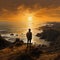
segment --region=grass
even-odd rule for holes
[[[26,45],[26,44],[18,47],[14,46],[13,48],[9,48],[9,47],[2,50],[0,50],[0,60],[56,60],[60,59],[60,52],[52,52],[54,53],[43,52],[43,50],[41,50],[38,48],[34,46],[33,45],[30,51],[29,47],[27,50]]]

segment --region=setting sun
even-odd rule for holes
[[[28,13],[25,12],[23,16],[24,16],[23,20],[24,19],[28,21],[32,21],[34,18],[34,14],[32,13],[26,12]]]
[[[33,19],[32,16],[29,16],[28,19],[30,21]]]

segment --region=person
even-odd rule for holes
[[[28,32],[26,33],[27,41],[27,48],[29,43],[30,43],[30,48],[31,46],[32,34],[31,29],[28,29]]]

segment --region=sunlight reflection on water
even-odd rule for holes
[[[25,22],[24,24],[20,24],[16,25],[18,24],[13,25],[13,29],[12,27],[6,27],[11,29],[11,31],[12,32],[7,34],[6,32],[6,34],[2,34],[2,36],[6,36],[4,37],[9,41],[14,42],[16,37],[16,34],[20,35],[18,37],[24,41],[26,44],[27,39],[26,38],[26,32],[27,32],[29,28],[31,28],[33,36],[32,43],[35,44],[43,44],[48,45],[50,43],[44,40],[39,39],[36,35],[36,34],[42,32],[36,29],[37,28],[41,25],[40,24],[36,22],[35,24],[33,21],[28,21],[28,23]],[[13,33],[14,35],[15,36],[10,36],[11,33]]]
[[[14,42],[16,37],[17,37],[16,34],[18,34],[18,38],[19,38],[25,42],[26,44],[27,42],[26,34],[27,30],[28,29],[21,29],[21,32],[17,33],[13,33],[14,35],[15,36],[10,36],[10,34],[2,34],[2,36],[7,36],[5,39],[11,42]],[[35,44],[39,44],[43,45],[41,44],[48,45],[49,45],[49,42],[48,42],[44,40],[39,39],[36,35],[36,34],[40,32],[41,31],[39,31],[35,29],[33,29],[32,34],[33,34],[32,43]]]

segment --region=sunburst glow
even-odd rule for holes
[[[34,14],[29,12],[24,12],[24,16],[23,14],[24,18],[22,18],[28,21],[32,21],[34,18]]]
[[[28,16],[28,20],[30,21],[34,19],[33,18],[32,16]]]

